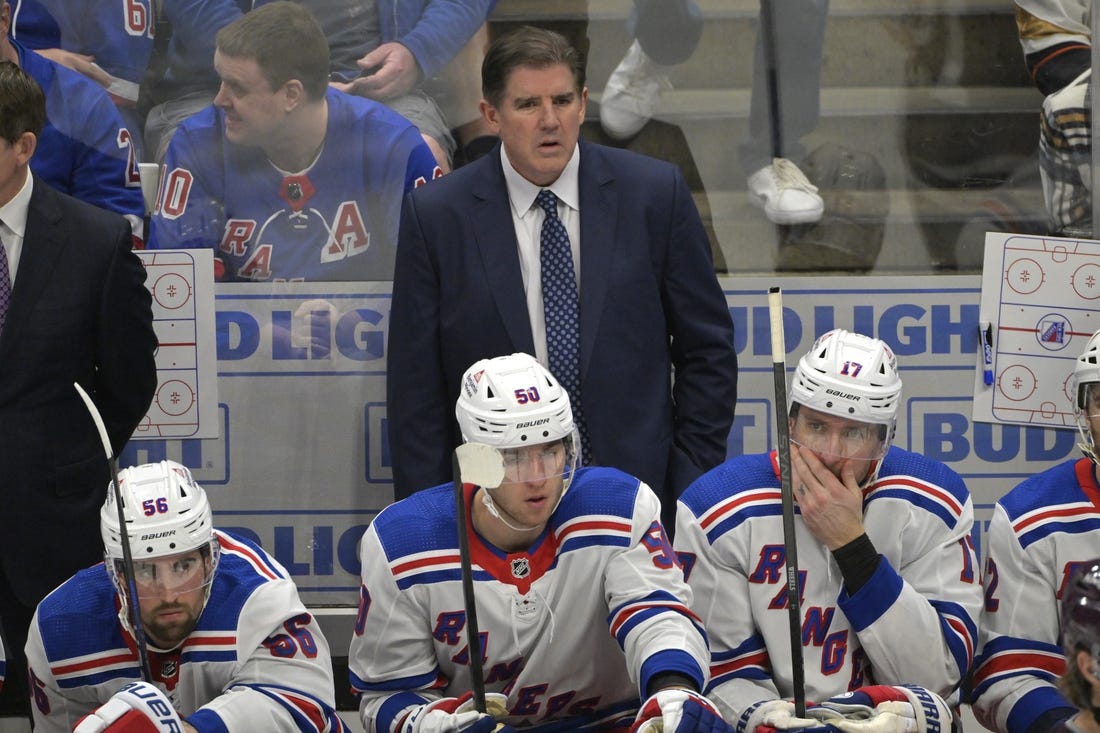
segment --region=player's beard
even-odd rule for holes
[[[165,650],[170,650],[176,647],[191,633],[197,622],[197,617],[194,609],[184,603],[177,602],[159,604],[143,620],[145,634],[156,647]],[[160,620],[159,615],[165,612],[179,612],[178,616],[168,620]]]

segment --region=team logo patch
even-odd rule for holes
[[[526,578],[530,573],[530,566],[527,558],[519,558],[511,560],[511,572],[513,576],[518,579]]]

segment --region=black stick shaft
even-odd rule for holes
[[[94,402],[80,384],[74,382],[74,386],[94,422],[104,449],[109,468],[119,525],[120,541],[123,553],[123,572],[127,590],[126,597],[139,659],[139,663],[143,680],[150,683],[153,681],[137,592],[133,561],[126,524],[125,515],[118,476],[118,466],[104,422]]]
[[[780,91],[778,81],[778,44],[772,0],[761,0],[760,15],[760,32],[766,71],[766,84],[768,97],[771,140],[773,158],[783,157],[783,141],[782,136]]]
[[[472,575],[472,567],[467,529],[466,508],[460,464],[457,453],[453,456],[453,477],[460,556],[463,594],[467,621],[468,651],[473,697],[476,710],[480,713],[487,713],[482,662],[482,655]]]
[[[804,717],[806,708],[800,601],[800,590],[794,516],[794,505],[791,478],[791,463],[789,435],[784,336],[782,324],[783,309],[781,291],[777,286],[769,290],[769,312],[770,316],[777,431],[777,451],[780,470],[784,543],[786,560],[788,615],[790,634],[793,696],[797,717]]]
[[[114,495],[120,529],[120,540],[123,552],[124,575],[127,587],[127,597],[143,681],[153,683],[146,641],[137,592],[133,559],[126,526],[125,516],[118,476],[117,460],[111,457],[109,461]]]

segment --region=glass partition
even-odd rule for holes
[[[208,18],[173,17],[174,0],[131,0],[126,53],[69,18],[43,30],[30,23],[36,1],[62,14],[65,3],[23,0],[12,35],[29,48],[62,48],[96,56],[114,102],[135,130],[111,152],[134,163],[127,185],[148,187],[154,232],[178,229],[176,243],[213,248],[229,275],[215,286],[220,438],[205,440],[134,440],[123,455],[122,464],[171,458],[185,463],[210,493],[217,523],[258,541],[289,569],[312,608],[338,607],[327,627],[334,650],[346,650],[359,597],[357,544],[364,527],[393,499],[386,418],[385,358],[397,216],[403,192],[489,153],[494,142],[479,117],[480,64],[486,42],[523,23],[557,29],[587,52],[588,106],[581,137],[676,163],[684,175],[710,238],[715,270],[729,288],[744,276],[829,276],[849,288],[862,276],[979,275],[986,232],[1091,235],[1092,190],[1067,209],[1068,226],[1055,227],[1040,174],[1040,132],[1045,98],[1030,78],[1014,6],[1002,0],[703,0],[643,21],[633,0],[497,0],[487,18],[452,17],[450,41],[416,60],[429,72],[410,75],[413,99],[393,107],[420,123],[432,155],[428,169],[382,168],[365,177],[347,173],[394,152],[397,141],[380,148],[356,126],[346,138],[327,137],[294,164],[269,159],[264,175],[234,177],[246,133],[220,122],[208,105],[247,97],[243,88],[220,89],[213,57],[215,32],[241,12],[230,0]],[[304,1],[317,12],[333,49],[329,80],[352,93],[370,88],[355,61],[393,33],[385,20],[345,11],[396,4]],[[322,244],[322,261],[354,261],[361,251],[390,251],[375,268],[354,277],[272,270],[257,237],[263,235],[292,247],[297,235]],[[1085,181],[1097,165],[1078,151],[1066,166]],[[192,224],[180,224],[189,196],[206,209]],[[265,196],[271,201],[242,215],[227,213],[226,199],[241,207]],[[977,277],[950,281],[977,302]],[[164,162],[157,185],[149,185],[155,166],[138,175],[137,162]],[[185,121],[193,113],[208,116],[204,131]],[[367,180],[377,201],[358,204]],[[954,303],[950,310],[976,321],[976,313]],[[189,137],[166,142],[178,123]],[[204,178],[180,161],[209,166]]]

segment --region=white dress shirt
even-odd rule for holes
[[[10,200],[0,207],[0,240],[7,256],[10,280],[13,287],[22,250],[33,183],[33,177],[28,170],[25,182],[17,194]]]
[[[548,367],[548,357],[540,267],[541,228],[546,214],[535,200],[542,187],[536,186],[516,171],[508,159],[506,151],[502,145],[501,152],[502,166],[506,182],[518,247],[520,265],[528,312],[538,361]],[[558,213],[568,233],[573,259],[579,298],[580,264],[579,238],[580,234],[579,189],[578,177],[580,149],[578,145],[562,173],[548,188],[558,197]]]

